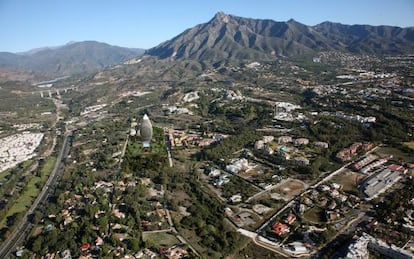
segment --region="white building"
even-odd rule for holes
[[[297,146],[304,145],[308,145],[309,143],[309,139],[305,138],[299,138],[294,140],[294,145]]]
[[[259,140],[255,142],[254,148],[257,150],[262,150],[260,149],[264,148],[264,142],[263,140]]]
[[[303,166],[306,166],[310,164],[310,162],[307,158],[303,157],[295,157],[294,159],[293,157],[293,162],[296,164]]]
[[[273,141],[274,140],[274,136],[263,136],[263,142],[265,143],[269,143]]]
[[[248,162],[248,160],[244,158],[240,158],[242,159],[235,159],[231,161],[233,163],[231,164],[226,166],[226,170],[229,172],[236,174],[237,174],[241,171],[245,171],[249,169],[250,169]]]
[[[293,141],[292,137],[288,136],[282,136],[278,138],[278,143],[281,144],[289,143]]]
[[[198,91],[194,91],[196,92],[190,92],[186,94],[185,95],[183,98],[183,102],[191,102],[196,100],[200,98],[198,94]]]
[[[212,169],[208,175],[210,177],[216,177],[220,176],[221,173],[220,170],[216,169]]]
[[[399,172],[393,171],[387,168],[373,175],[366,180],[363,185],[363,192],[366,196],[365,200],[371,200],[378,196],[379,195],[384,192],[400,179],[402,178],[401,174]]]
[[[393,258],[410,259],[414,258],[414,254],[401,248],[397,247],[394,245],[389,245],[383,241],[375,238],[370,235],[363,233],[364,234],[348,247],[348,252],[345,257],[347,259],[360,259],[369,258],[369,250],[372,250],[387,258]]]
[[[327,149],[329,146],[330,145],[326,142],[316,141],[312,144],[316,147]]]
[[[236,195],[231,196],[229,199],[230,202],[234,204],[234,203],[238,203],[242,201],[242,196],[240,194],[236,194]]]

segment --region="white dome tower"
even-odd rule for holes
[[[149,147],[151,140],[152,140],[153,130],[151,122],[146,113],[143,117],[142,123],[141,124],[140,135],[143,142],[144,147]]]

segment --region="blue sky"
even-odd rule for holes
[[[414,0],[301,0],[249,0],[211,0],[207,1],[187,0],[154,0],[150,1],[140,0],[0,0],[0,51],[18,52],[40,47],[62,45],[70,41],[94,40],[125,47],[150,48],[177,35],[186,29],[208,21],[219,11],[239,16],[262,19],[270,19],[278,21],[286,21],[291,18],[308,25],[314,25],[324,21],[330,21],[348,24],[391,25],[403,27],[414,26]]]

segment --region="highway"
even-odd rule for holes
[[[168,156],[169,164],[170,167],[173,167],[173,162],[171,152],[171,141],[170,141],[168,132],[166,129],[165,134],[166,140],[167,146],[166,144],[167,148],[167,152]]]
[[[37,197],[30,208],[26,213],[9,237],[9,238],[2,243],[0,249],[0,258],[6,258],[10,257],[11,252],[13,252],[19,244],[21,244],[31,229],[33,225],[28,221],[28,217],[36,210],[37,206],[45,201],[48,196],[50,192],[54,190],[54,185],[60,177],[63,172],[64,165],[64,161],[69,153],[72,143],[73,132],[71,130],[65,137],[64,141],[54,168],[45,184]]]

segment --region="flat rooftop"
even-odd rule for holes
[[[396,182],[401,178],[401,174],[399,172],[390,170],[391,169],[386,168],[376,173],[370,177],[365,182],[362,187],[362,191],[366,196],[366,200],[370,200],[376,197],[380,194],[384,192]]]

